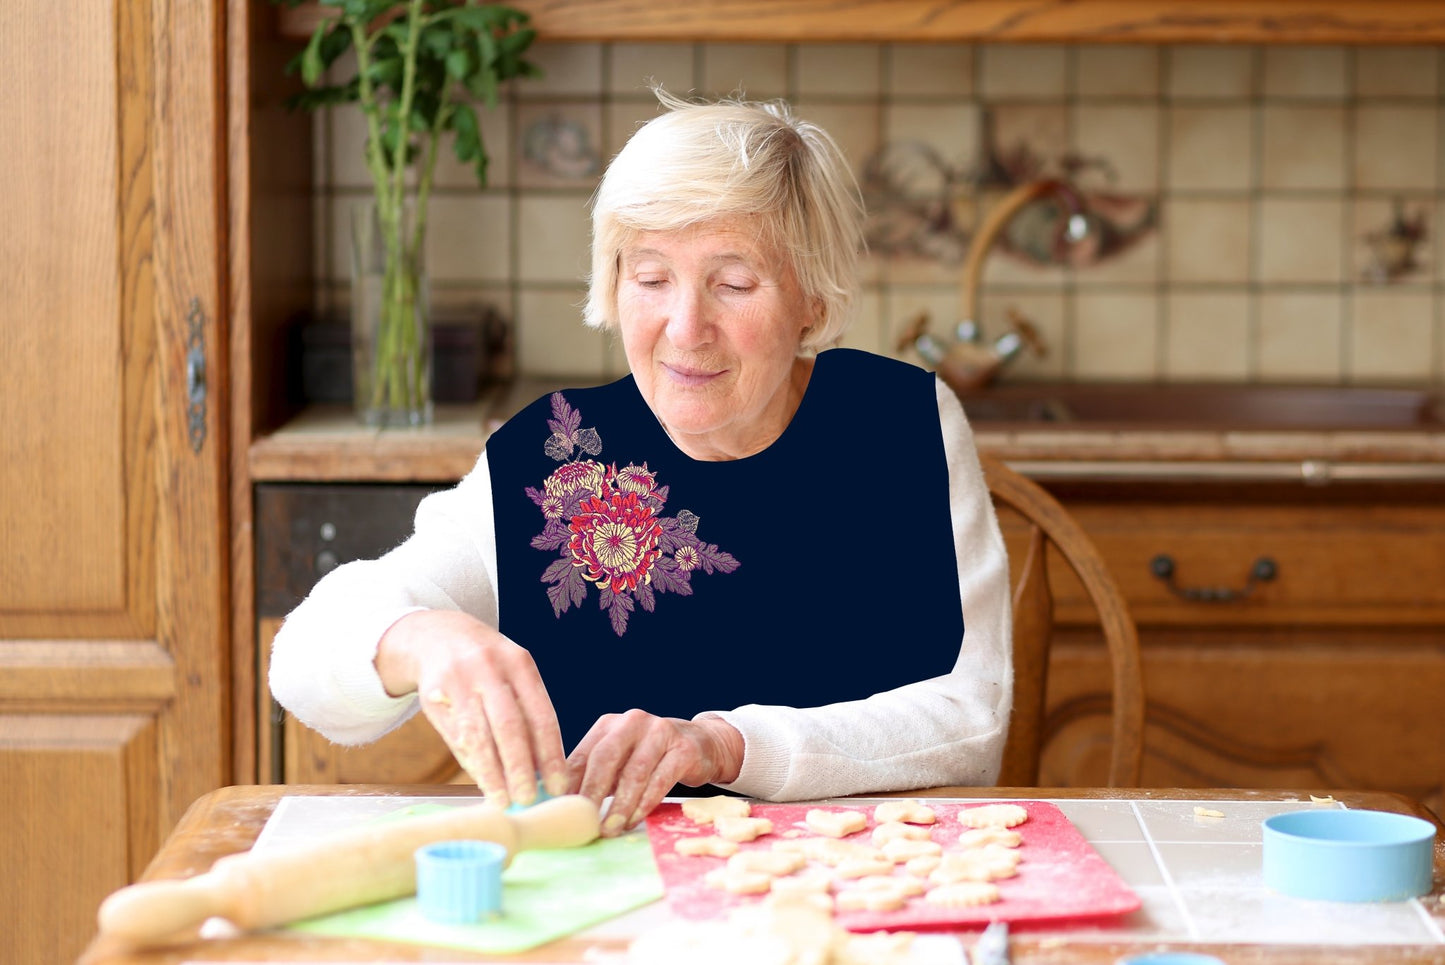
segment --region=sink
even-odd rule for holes
[[[961,398],[970,421],[978,424],[1015,423],[1151,429],[1182,428],[1206,429],[1326,431],[1333,430],[1445,430],[1445,406],[1440,393],[1425,388],[1204,383],[1057,383],[999,384]]]

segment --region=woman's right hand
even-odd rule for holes
[[[424,610],[407,614],[389,628],[378,645],[375,665],[388,694],[419,693],[423,712],[448,745],[462,768],[473,778],[489,800],[504,808],[513,802],[529,804],[535,801],[538,777],[549,795],[566,794],[569,781],[556,714],[531,654],[483,621],[458,611]]]

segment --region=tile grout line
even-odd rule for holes
[[[1159,870],[1163,878],[1177,909],[1183,917],[1190,941],[1200,941],[1199,930],[1194,918],[1185,904],[1176,883],[1156,845],[1152,834],[1138,807],[1138,801],[1129,801],[1130,807]]]

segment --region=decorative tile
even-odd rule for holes
[[[555,43],[537,42],[530,47],[525,56],[542,70],[541,76],[527,78],[514,84],[516,95],[522,99],[585,95],[595,96],[603,89],[602,48],[600,44],[580,43]]]
[[[511,202],[505,195],[435,196],[429,207],[426,255],[429,276],[435,281],[494,282],[509,279],[511,271],[510,253],[512,249]]]
[[[1373,289],[1356,289],[1352,298],[1348,363],[1351,380],[1358,382],[1385,382],[1429,380],[1432,376],[1432,359],[1435,305],[1429,292],[1398,292]]]
[[[783,96],[787,91],[787,46],[780,44],[734,44],[710,43],[703,46],[702,55],[702,85],[704,91],[714,96],[744,94],[748,99],[759,100]]]
[[[1338,382],[1342,375],[1341,343],[1342,333],[1342,300],[1336,290],[1317,292],[1265,292],[1258,298],[1257,375],[1266,381]]]
[[[1079,182],[1099,186],[1099,190],[1125,192],[1153,192],[1159,189],[1160,159],[1160,114],[1155,104],[1109,105],[1081,103],[1072,110],[1074,148],[1083,159],[1099,162],[1100,169],[1085,169],[1079,173]]]
[[[1308,106],[1267,104],[1262,107],[1261,187],[1268,189],[1315,189],[1344,190],[1347,178],[1347,149],[1344,109],[1334,106]]]
[[[991,344],[1000,336],[1012,330],[1011,317],[1016,312],[1033,326],[1044,346],[1044,354],[1038,355],[1026,349],[1013,359],[999,377],[1006,381],[1063,378],[1068,358],[1067,300],[1063,293],[993,290],[985,288],[980,299],[980,325],[985,343]]]
[[[1182,100],[1197,99],[1245,99],[1255,94],[1257,83],[1257,48],[1241,46],[1206,46],[1184,45],[1164,48],[1165,89],[1171,97]]]
[[[608,376],[606,341],[612,336],[584,326],[581,319],[581,306],[586,298],[583,289],[550,289],[522,287],[518,296],[517,348],[519,372],[544,376],[578,376],[599,379]]]
[[[685,97],[695,86],[696,65],[694,45],[681,43],[635,44],[616,43],[610,46],[608,62],[608,91],[617,96],[651,97],[651,85],[658,84],[671,93]]]
[[[641,125],[665,112],[655,99],[650,97],[644,100],[628,99],[613,100],[604,106],[605,122],[603,148],[604,167],[621,149]]]
[[[1435,98],[1438,93],[1439,61],[1439,48],[1434,46],[1413,47],[1397,46],[1364,46],[1353,49],[1355,95],[1360,98],[1382,97],[1387,98]]]
[[[979,93],[983,98],[998,99],[1063,98],[1067,92],[1067,48],[1060,45],[998,44],[978,46],[979,68]]]
[[[588,195],[523,195],[519,198],[517,235],[518,279],[524,284],[536,282],[584,283],[590,269],[589,240],[590,236]]]
[[[1154,292],[1080,292],[1075,297],[1075,341],[1071,376],[1083,380],[1147,380],[1156,378],[1159,322],[1159,300]]]
[[[886,93],[895,97],[927,96],[962,97],[972,95],[974,87],[975,50],[968,45],[950,44],[894,44],[887,47]]]
[[[1324,100],[1343,100],[1348,94],[1347,60],[1346,47],[1316,47],[1266,46],[1263,50],[1263,93],[1266,98],[1290,98]]]
[[[881,145],[881,109],[875,102],[847,103],[811,100],[802,96],[794,101],[795,115],[817,125],[829,134],[847,159],[855,177],[861,182],[865,165],[878,151]]]
[[[1356,108],[1354,138],[1354,182],[1358,189],[1409,189],[1432,190],[1436,188],[1438,172],[1437,112],[1433,107],[1361,104]]]
[[[517,112],[517,129],[514,157],[515,182],[521,188],[593,188],[600,177],[604,166],[601,111],[597,102],[537,102],[519,105]]]
[[[1155,98],[1160,90],[1160,50],[1157,46],[1104,44],[1100,45],[1080,45],[1074,48],[1076,63],[1074,93],[1081,98],[1100,97]]]
[[[1166,378],[1173,380],[1242,380],[1248,376],[1248,296],[1243,291],[1236,293],[1174,293],[1167,298],[1167,319],[1164,356]]]
[[[1128,285],[1133,286],[1154,284],[1159,280],[1161,269],[1161,231],[1157,228],[1150,228],[1147,233],[1125,249],[1099,262],[1075,269],[1072,273],[1072,281],[1080,289],[1108,286]]]
[[[1178,283],[1225,282],[1242,283],[1249,280],[1251,269],[1252,206],[1248,198],[1242,196],[1231,199],[1191,200],[1179,199],[1166,202],[1163,219],[1168,281]]]
[[[1167,184],[1172,190],[1245,190],[1251,186],[1254,133],[1251,108],[1239,106],[1212,106],[1208,107],[1178,107],[1169,114]]]
[[[1342,201],[1286,198],[1266,196],[1260,200],[1258,208],[1258,279],[1265,283],[1324,283],[1341,281],[1343,270],[1344,205]]]
[[[795,47],[796,75],[796,97],[815,96],[842,97],[864,96],[877,97],[881,87],[881,48],[874,44],[823,44],[805,43]]]
[[[1355,280],[1378,284],[1402,285],[1428,283],[1435,260],[1433,237],[1439,222],[1432,223],[1434,203],[1429,195],[1399,195],[1391,198],[1364,198],[1356,200],[1353,207],[1353,276]]]

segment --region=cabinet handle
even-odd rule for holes
[[[194,452],[200,453],[206,436],[207,379],[204,331],[206,317],[198,297],[193,297],[187,317],[188,327],[186,363],[187,426],[189,441]]]
[[[1222,586],[1210,587],[1180,587],[1174,582],[1175,562],[1169,554],[1158,554],[1149,562],[1150,569],[1154,576],[1163,581],[1170,591],[1181,598],[1192,602],[1223,603],[1241,600],[1249,596],[1258,584],[1274,580],[1278,574],[1278,565],[1271,557],[1261,556],[1253,562],[1246,584],[1238,590]]]

